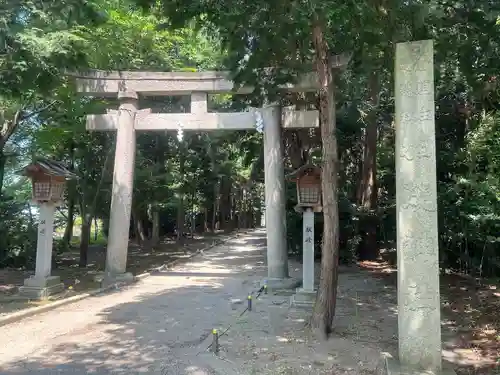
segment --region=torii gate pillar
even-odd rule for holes
[[[118,98],[120,102],[117,119],[116,145],[114,165],[110,217],[110,222],[106,260],[106,270],[103,282],[106,284],[110,282],[116,282],[118,278],[123,281],[133,279],[133,275],[126,272],[128,242],[130,225],[134,175],[136,146],[135,125],[135,118],[139,107],[137,93],[133,91],[118,92]]]
[[[281,137],[282,128],[318,127],[318,111],[298,111],[280,108],[275,105],[257,111],[233,113],[208,113],[207,108],[207,95],[213,93],[226,93],[241,94],[250,93],[255,89],[251,87],[235,87],[227,72],[161,72],[108,72],[96,71],[91,74],[76,77],[79,92],[88,95],[100,97],[114,97],[118,95],[120,106],[118,111],[111,110],[105,115],[88,115],[87,120],[87,129],[97,131],[117,131],[112,198],[105,278],[104,283],[131,279],[133,275],[126,273],[128,237],[130,222],[135,160],[135,131],[154,131],[177,130],[181,123],[184,130],[204,131],[221,129],[230,130],[256,129],[256,113],[262,114],[264,138],[266,214],[267,240],[268,285],[272,288],[280,288],[297,281],[288,278],[288,267],[286,237],[285,187],[284,182],[283,147]],[[138,110],[138,95],[147,96],[166,96],[191,94],[191,113],[151,113],[149,109]],[[319,88],[316,73],[311,73],[300,77],[295,84],[280,85],[281,90],[297,92],[315,91]]]
[[[286,201],[284,181],[283,146],[281,135],[282,137],[281,122],[281,111],[279,105],[273,105],[263,109],[264,135],[264,155],[265,189],[265,218],[267,241],[267,252],[268,282],[288,278],[288,258],[286,238]]]

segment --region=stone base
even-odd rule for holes
[[[25,280],[23,286],[19,288],[19,296],[29,299],[40,300],[45,299],[52,295],[62,292],[64,289],[64,284],[60,280],[60,276],[50,276],[46,278],[37,278],[33,276]]]
[[[132,273],[126,272],[127,273],[119,274],[104,274],[101,281],[101,287],[104,288],[114,284],[122,283],[125,284],[131,283],[135,281],[135,277]]]
[[[443,363],[442,370],[437,373],[436,372],[423,370],[417,368],[413,368],[401,365],[399,362],[390,355],[385,352],[380,361],[379,365],[377,369],[377,375],[455,375],[455,371],[451,367],[445,363]]]
[[[295,294],[291,296],[290,302],[291,306],[298,307],[312,307],[315,301],[317,293],[315,289],[314,291],[305,290],[302,288],[297,288],[296,292]]]
[[[267,285],[268,292],[277,292],[285,290],[289,290],[294,289],[301,285],[302,281],[298,279],[290,278],[286,278],[284,279],[266,279],[262,281],[261,281],[260,285],[261,287],[265,285]]]

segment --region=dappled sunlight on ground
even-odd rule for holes
[[[225,246],[220,246],[199,256],[188,264],[179,265],[172,269],[155,273],[137,284],[27,319],[20,323],[0,328],[4,346],[0,347],[0,374],[64,374],[158,374],[181,375],[236,374],[356,374],[373,373],[381,350],[394,348],[395,320],[393,295],[384,289],[384,285],[358,269],[345,269],[340,273],[338,306],[334,334],[328,342],[319,341],[310,334],[307,324],[310,314],[308,310],[289,307],[289,294],[257,294],[259,283],[266,275],[265,263],[264,233],[258,233]],[[220,356],[216,357],[207,351],[211,341],[211,331],[214,327],[224,333],[220,340]],[[247,294],[253,294],[253,309],[243,314]],[[290,274],[300,274],[300,265],[291,263]]]
[[[9,313],[57,300],[73,296],[90,290],[94,290],[100,287],[99,281],[94,278],[104,270],[105,260],[105,247],[92,245],[89,249],[88,268],[78,268],[79,251],[71,251],[58,256],[58,265],[51,274],[59,276],[66,287],[65,292],[50,297],[50,301],[32,301],[18,300],[12,297],[23,283],[33,272],[19,269],[0,269],[0,316]],[[196,236],[192,239],[184,239],[182,243],[178,243],[168,238],[163,239],[157,247],[146,246],[139,246],[131,242],[128,253],[127,270],[136,275],[172,261],[183,261],[192,256],[193,253],[218,241],[229,238],[230,234],[221,233],[209,233]],[[245,243],[240,241],[235,243],[240,244]]]
[[[242,266],[252,265],[252,261],[243,257],[229,255],[224,246],[197,258],[189,266],[180,265],[174,269],[155,273],[143,282],[105,296],[90,299],[53,312],[40,315],[44,322],[38,323],[37,318],[27,319],[39,328],[28,331],[37,337],[23,350],[0,349],[0,356],[3,367],[1,372],[24,373],[110,373],[159,373],[173,350],[187,349],[197,346],[207,338],[214,326],[226,324],[224,318],[231,309],[228,300],[233,294],[245,298],[237,293],[245,281]],[[29,330],[23,325],[11,325],[10,335],[5,336],[6,342],[19,340],[22,330]],[[262,245],[253,247],[251,241],[247,241],[247,250],[262,252]],[[188,373],[195,367],[191,364],[183,369],[180,364],[177,373]],[[259,236],[254,240],[262,242],[263,238]],[[71,310],[71,320],[66,319]],[[59,321],[61,325],[51,326]],[[243,246],[245,241],[237,241]],[[94,306],[84,308],[89,303]],[[65,324],[69,327],[61,328]]]
[[[480,374],[498,374],[500,370],[500,299],[497,286],[490,283],[481,286],[473,279],[459,275],[448,273],[440,276],[441,287],[443,352],[443,358],[452,364],[459,375]],[[385,280],[391,285],[395,285],[397,281],[397,270],[385,262],[360,262],[360,267],[369,270],[372,274]]]

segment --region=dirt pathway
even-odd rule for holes
[[[98,280],[96,282],[95,276],[102,272],[105,266],[106,250],[105,246],[92,245],[89,249],[88,260],[88,268],[78,268],[79,252],[75,251],[58,255],[58,265],[51,273],[60,277],[66,288],[63,293],[51,297],[49,301],[29,301],[16,299],[14,295],[23,283],[33,272],[15,269],[0,269],[0,316],[17,311],[75,295],[99,288],[100,284]],[[186,239],[181,245],[172,239],[164,238],[159,245],[154,248],[146,246],[142,247],[131,243],[128,250],[127,271],[135,275],[145,272],[151,268],[158,267],[174,260],[182,260],[200,249],[205,248],[232,235],[221,232],[207,233]]]
[[[496,375],[500,373],[500,316],[498,312],[500,308],[500,286],[490,283],[479,285],[472,279],[454,274],[446,274],[440,276],[442,315],[443,359],[451,363],[458,375]],[[372,275],[385,282],[386,287],[394,289],[397,282],[397,270],[386,263],[366,262],[361,266],[370,271]]]
[[[239,317],[245,306],[246,295],[257,290],[257,283],[264,277],[265,234],[261,231],[256,231],[217,247],[183,265],[143,280],[139,283],[110,294],[91,298],[0,328],[0,373],[5,374],[140,374],[197,375],[220,374],[306,374],[373,373],[381,350],[387,350],[394,342],[394,314],[384,295],[383,284],[356,269],[343,269],[340,278],[339,304],[336,335],[327,343],[322,343],[309,336],[305,325],[309,311],[288,308],[289,295],[263,295],[254,300],[254,309]],[[214,327],[223,330],[230,328],[220,341],[222,350],[219,358],[205,351],[211,340],[210,333]],[[291,273],[300,273],[300,267],[291,264]]]
[[[310,311],[288,307],[290,293],[254,296],[253,310],[240,316],[246,305],[245,299],[248,294],[256,292],[258,283],[265,277],[265,233],[258,230],[230,241],[168,271],[159,273],[136,284],[110,294],[94,297],[0,328],[0,373],[5,375],[50,374],[118,374],[185,375],[234,374],[291,375],[374,374],[381,352],[397,353],[397,316],[395,286],[375,274],[356,267],[341,267],[335,333],[327,342],[320,342],[310,335],[306,325]],[[481,315],[476,301],[482,301],[486,297],[481,290],[471,289],[457,284],[454,293],[443,293],[444,311],[443,317],[444,357],[451,362],[459,374],[498,374],[490,359],[495,355],[496,346],[479,343],[483,321],[478,320]],[[226,334],[220,339],[221,350],[218,358],[206,350],[211,341],[211,331],[215,327]],[[300,276],[300,266],[291,262],[290,274]],[[476,331],[477,339],[467,335]]]

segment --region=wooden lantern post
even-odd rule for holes
[[[45,159],[39,159],[23,169],[22,174],[30,178],[32,183],[32,198],[39,206],[39,217],[36,259],[35,275],[25,280],[24,285],[20,289],[20,294],[31,299],[43,299],[51,295],[62,291],[64,287],[58,276],[51,276],[52,252],[55,209],[63,199],[64,192],[67,178],[68,180],[77,177],[63,165],[58,162]]]
[[[303,282],[302,286],[292,298],[292,304],[297,305],[312,305],[316,294],[314,283],[315,276],[314,267],[314,212],[322,212],[321,198],[322,194],[321,189],[321,168],[313,165],[305,165],[290,174],[291,179],[296,182],[298,203],[295,209],[303,214]]]

